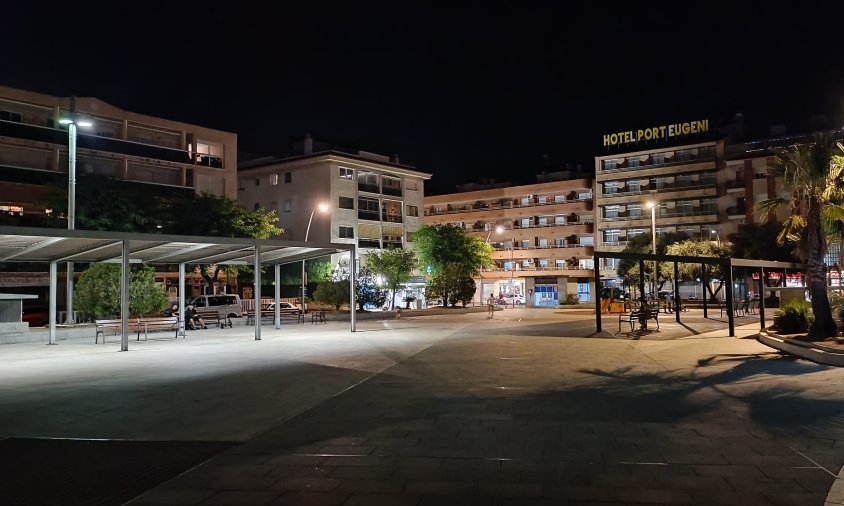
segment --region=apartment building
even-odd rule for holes
[[[530,307],[555,306],[565,300],[567,294],[576,294],[582,302],[595,301],[594,286],[592,275],[594,238],[592,179],[580,179],[549,181],[527,185],[483,188],[475,185],[472,191],[425,197],[425,224],[450,224],[488,241],[495,250],[493,257],[495,264],[491,269],[483,269],[477,282],[476,301],[481,302],[492,293],[512,295]]]
[[[302,146],[302,155],[282,158],[263,158],[241,163],[239,171],[238,201],[243,206],[253,209],[263,208],[276,210],[280,220],[278,225],[285,230],[284,239],[304,240],[307,232],[308,240],[353,244],[357,246],[359,259],[365,257],[369,252],[389,247],[411,248],[412,235],[422,224],[421,208],[423,204],[424,182],[432,176],[400,163],[397,157],[389,157],[363,151],[345,152],[336,147],[320,144],[307,136]]]
[[[19,213],[44,213],[43,198],[47,183],[67,180],[68,138],[67,127],[59,121],[72,113],[93,123],[89,128],[77,128],[77,176],[81,179],[90,174],[97,174],[145,185],[152,191],[179,189],[236,197],[237,161],[237,134],[126,111],[93,97],[57,97],[29,91],[0,86],[0,211]]]

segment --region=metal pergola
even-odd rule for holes
[[[594,251],[594,278],[596,289],[600,299],[601,280],[600,275],[600,258],[631,259],[639,262],[639,283],[640,293],[644,294],[645,288],[644,262],[673,263],[673,288],[674,310],[676,322],[680,324],[681,301],[679,293],[679,271],[678,264],[685,263],[701,265],[702,278],[703,285],[707,284],[706,265],[721,266],[724,278],[724,283],[730,295],[724,298],[728,315],[728,324],[729,336],[735,337],[735,318],[733,294],[733,268],[738,267],[761,269],[760,283],[764,284],[764,276],[765,270],[785,270],[789,269],[801,271],[805,268],[801,264],[773,261],[694,256],[686,256],[646,253],[635,253]],[[759,316],[761,329],[765,330],[765,313],[764,292],[760,296]],[[596,305],[596,331],[600,333],[602,329],[601,312],[601,306],[599,301]],[[707,297],[705,293],[702,299],[703,305],[704,318],[708,318]]]
[[[49,344],[56,344],[56,320],[57,264],[67,262],[95,263],[102,262],[121,264],[120,289],[122,327],[121,332],[121,351],[128,351],[129,281],[129,264],[179,264],[179,314],[183,315],[185,308],[185,264],[216,264],[253,265],[255,272],[254,298],[256,311],[254,331],[256,340],[261,340],[261,267],[271,265],[275,267],[275,328],[280,329],[280,266],[348,251],[350,255],[350,308],[351,332],[356,332],[355,289],[355,244],[321,243],[279,240],[240,239],[236,238],[125,233],[78,230],[13,227],[0,227],[0,262],[49,263]],[[184,321],[180,321],[180,330],[184,330]]]

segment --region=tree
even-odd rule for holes
[[[710,241],[687,240],[667,245],[666,254],[680,256],[713,257],[720,258],[728,256],[730,249],[724,246],[719,247]],[[710,282],[706,284],[706,289],[710,294],[710,298],[714,300],[724,285],[724,274],[720,265],[707,264],[706,271],[706,278],[710,280],[718,280],[718,286],[713,290]],[[702,264],[696,263],[678,263],[678,272],[680,279],[690,280],[703,277]],[[659,264],[659,273],[664,279],[674,278],[674,262],[663,262]]]
[[[435,275],[447,265],[456,265],[471,276],[478,274],[481,267],[488,267],[493,264],[492,258],[493,248],[481,238],[464,234],[462,229],[449,225],[424,225],[413,234],[414,249],[419,260],[419,264],[424,267],[429,274]]]
[[[82,273],[75,289],[75,304],[80,310],[93,314],[95,318],[111,318],[120,313],[120,266],[115,264],[95,263]],[[154,283],[155,270],[147,265],[130,271],[129,306],[131,312],[137,314],[148,314],[162,310],[167,305],[167,296],[164,286]]]
[[[373,272],[382,276],[384,284],[391,292],[391,308],[395,309],[395,294],[400,285],[409,279],[416,264],[416,259],[413,252],[400,248],[389,248],[379,252],[371,253],[367,258],[367,265]]]
[[[445,265],[440,271],[430,277],[425,292],[426,298],[433,299],[441,298],[444,306],[450,305],[455,306],[457,302],[465,300],[468,302],[474,294],[475,288],[475,283],[471,276],[466,272],[464,266],[454,263],[450,263]],[[471,283],[472,289],[467,299],[465,296],[469,292],[468,283]]]
[[[320,282],[314,294],[314,300],[324,303],[333,305],[338,312],[342,304],[348,304],[350,299],[349,285],[348,281],[338,281],[329,280]]]
[[[451,296],[450,302],[453,307],[458,302],[460,302],[464,308],[473,298],[477,288],[474,280],[471,276],[465,275],[461,275],[454,284],[453,292]]]
[[[622,252],[627,253],[645,253],[649,254],[653,252],[652,235],[649,231],[649,233],[639,234],[630,239]],[[617,268],[617,272],[620,277],[626,278],[629,284],[638,286],[639,276],[639,261],[631,259],[621,259]],[[657,254],[665,254],[668,245],[678,242],[688,240],[689,236],[684,233],[671,232],[657,235]],[[651,282],[653,278],[653,261],[644,261],[645,278],[646,282]],[[663,287],[666,280],[673,278],[673,272],[668,276],[663,276],[661,284],[657,287],[656,292]]]
[[[361,267],[355,279],[355,296],[358,310],[364,311],[366,306],[383,307],[387,297],[387,292],[379,287],[376,275],[372,270],[366,267]],[[334,271],[332,280],[336,282],[345,282],[348,286],[349,274],[349,270],[348,266],[338,265]]]
[[[777,237],[782,225],[773,221],[768,221],[764,223],[751,223],[739,225],[737,232],[730,234],[728,238],[732,248],[730,256],[736,258],[791,262],[798,262],[793,253],[793,246],[779,243]]]
[[[811,296],[812,310],[815,318],[807,337],[814,340],[820,340],[835,336],[837,331],[826,289],[827,267],[824,262],[827,246],[827,232],[839,230],[844,217],[844,208],[841,204],[844,199],[844,157],[840,156],[844,148],[839,142],[836,147],[830,139],[819,138],[815,142],[793,146],[776,151],[775,163],[768,169],[770,175],[781,178],[790,195],[788,199],[780,198],[770,199],[757,203],[757,210],[764,221],[773,218],[777,209],[788,204],[792,213],[783,223],[777,239],[780,244],[795,242],[797,255],[807,267],[806,275]]]

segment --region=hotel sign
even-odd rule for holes
[[[603,147],[610,147],[625,144],[632,144],[644,141],[652,141],[667,140],[674,137],[685,135],[704,133],[709,132],[709,119],[656,126],[642,129],[616,132],[603,135]]]

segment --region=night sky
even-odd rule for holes
[[[609,2],[519,2],[417,3],[415,7],[403,2],[322,4],[315,2],[229,2],[225,10],[206,2],[161,2],[57,3],[53,9],[41,1],[4,6],[0,34],[0,84],[60,95],[94,96],[128,110],[237,132],[241,151],[260,155],[288,153],[292,140],[310,131],[315,137],[384,154],[398,153],[402,161],[434,174],[430,192],[454,191],[453,184],[490,178],[530,184],[538,171],[559,169],[567,162],[581,163],[590,171],[603,133],[703,118],[722,123],[741,111],[746,122],[766,130],[769,124],[787,123],[791,132],[806,129],[811,115],[824,114],[841,126],[844,118],[844,12],[840,2],[796,3],[786,10],[770,2],[672,2],[667,8],[635,1],[616,8]]]

